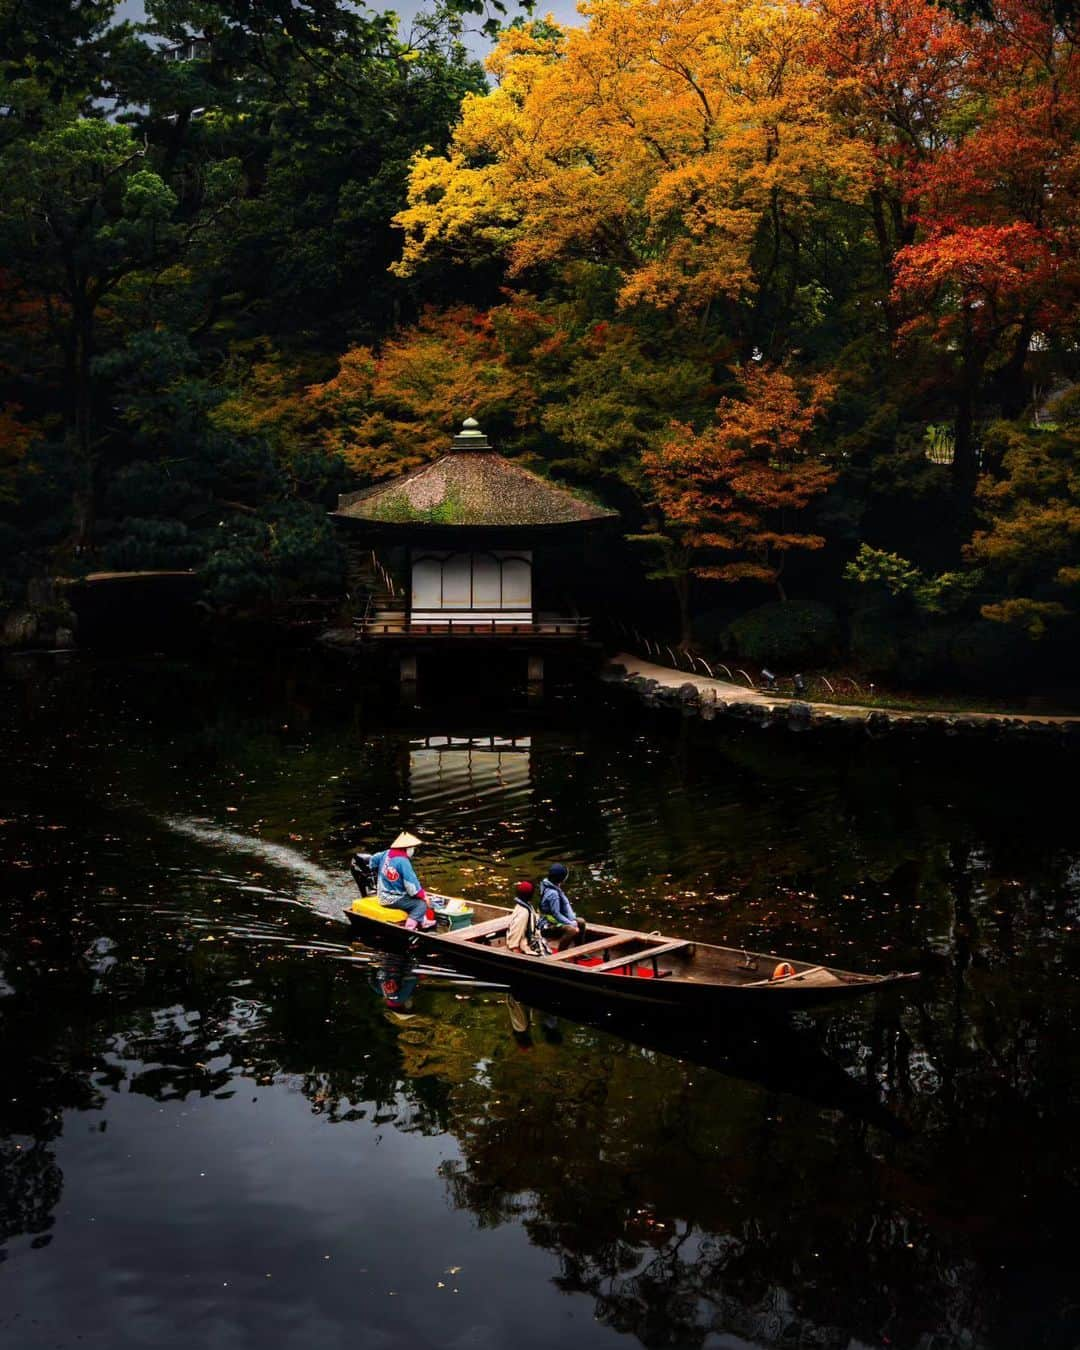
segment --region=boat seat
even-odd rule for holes
[[[644,961],[652,961],[655,971],[657,960],[660,956],[690,947],[687,941],[676,940],[643,949],[644,950],[614,959],[591,968],[594,973],[602,973],[628,966],[632,966]]]
[[[638,934],[626,933],[597,939],[575,947],[570,947],[558,952],[553,953],[548,960],[553,961],[569,961],[578,957],[622,945],[639,938]]]
[[[446,936],[448,941],[472,943],[479,939],[496,935],[504,931],[509,927],[511,916],[508,915],[473,925],[456,933],[451,933]]]
[[[380,921],[393,924],[406,922],[409,913],[401,909],[382,905],[375,896],[370,896],[354,900],[351,907],[352,912]]]

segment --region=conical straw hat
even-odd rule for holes
[[[393,848],[404,848],[415,847],[421,845],[421,840],[412,834],[406,831],[399,834],[390,846]]]

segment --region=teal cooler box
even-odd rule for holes
[[[434,911],[441,928],[445,931],[454,931],[470,927],[473,922],[473,910],[461,902],[449,902],[456,907],[432,905]]]

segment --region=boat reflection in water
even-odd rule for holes
[[[385,954],[372,969],[371,976],[373,986],[384,1000],[388,1009],[394,1012],[411,1012],[413,1000],[420,978],[415,962],[400,956]]]
[[[756,1084],[769,1092],[783,1092],[874,1126],[897,1138],[906,1138],[911,1131],[881,1103],[876,1091],[857,1080],[816,1045],[811,1034],[786,1023],[735,1021],[728,1027],[700,1027],[680,1013],[651,1012],[640,1016],[622,1009],[598,1013],[594,1001],[557,996],[537,982],[515,981],[503,987],[510,1036],[521,1049],[531,1049],[537,1039],[552,1046],[563,1042],[562,1021],[593,1028],[644,1050]],[[415,996],[422,981],[440,989],[457,988],[461,996],[500,989],[440,967],[422,966],[409,957],[380,953],[371,981],[392,1013],[424,1013],[423,1002],[418,1009]]]
[[[441,952],[431,951],[412,957],[373,945],[382,925],[369,925],[363,937],[367,950],[379,953],[373,980],[391,1013],[423,1013],[426,1000],[415,999],[419,980],[434,988],[456,988],[460,991],[504,990],[511,1035],[521,1048],[530,1049],[537,1040],[556,1045],[562,1040],[561,1019],[600,1030],[637,1047],[795,1096],[878,1127],[898,1138],[907,1130],[881,1103],[875,1091],[860,1083],[819,1049],[810,1033],[773,1019],[700,1022],[681,1010],[620,1005],[515,972],[493,975],[499,985],[485,984],[443,964]],[[407,782],[414,823],[422,835],[424,819],[453,799],[456,819],[492,818],[513,837],[535,813],[533,739],[524,728],[505,727],[498,733],[466,727],[457,730],[413,728],[408,736]],[[440,851],[454,851],[454,838],[440,835]],[[391,928],[386,935],[388,944],[398,935]]]

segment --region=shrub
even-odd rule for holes
[[[950,668],[946,673],[970,686],[985,689],[1015,689],[1024,685],[1031,672],[1032,644],[1026,633],[988,620],[977,619],[953,630],[949,651]]]
[[[827,659],[835,652],[840,634],[836,613],[829,607],[817,601],[789,601],[766,604],[743,615],[729,626],[728,633],[740,656],[759,664],[785,666],[800,666]]]
[[[851,620],[851,655],[866,674],[881,676],[897,687],[961,687],[973,690],[1013,690],[1022,686],[1031,671],[1031,644],[1024,633],[981,619],[928,618],[913,609],[885,601],[860,605]]]
[[[902,660],[902,630],[911,623],[910,607],[885,595],[865,599],[858,604],[851,618],[849,641],[850,654],[860,669],[871,675],[889,675],[896,671]]]

